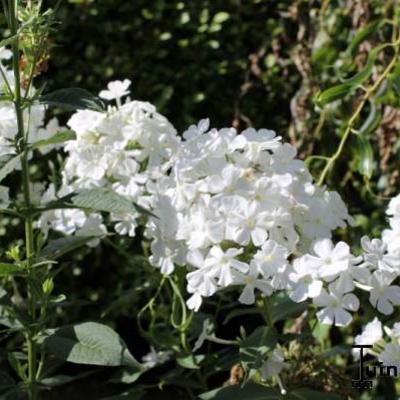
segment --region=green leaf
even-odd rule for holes
[[[359,136],[360,135],[367,136],[375,131],[379,125],[380,122],[382,117],[381,111],[377,108],[374,102],[370,102],[370,111],[367,118],[365,120],[363,124],[358,131]]]
[[[254,369],[259,369],[262,365],[268,352],[275,348],[277,341],[277,335],[276,330],[265,326],[260,326],[253,331],[252,334],[240,342],[240,356],[242,364],[247,371]]]
[[[129,366],[136,369],[139,372],[143,370],[142,365],[134,358],[121,338],[114,330],[107,326],[99,323],[91,322],[86,322],[59,328],[50,336],[45,339],[44,345],[48,352],[53,354],[58,358],[72,363],[89,365],[110,366]]]
[[[37,255],[38,260],[54,260],[62,256],[67,253],[79,248],[83,246],[96,237],[90,236],[70,236],[68,237],[60,238],[49,242]]]
[[[76,139],[76,135],[73,131],[69,130],[65,130],[57,133],[48,139],[41,140],[34,143],[31,146],[32,149],[36,149],[44,146],[60,144],[70,140],[74,140]]]
[[[142,373],[142,371],[138,371],[137,368],[123,367],[125,368],[121,368],[111,377],[110,382],[115,383],[119,383],[130,384],[136,382]]]
[[[275,323],[282,320],[286,320],[290,318],[296,318],[302,314],[307,308],[307,302],[303,302],[299,303],[293,302],[284,292],[279,292],[269,298],[269,305],[272,319],[273,323]]]
[[[138,211],[146,214],[153,215],[152,213],[147,210],[115,192],[106,188],[96,188],[92,189],[86,189],[81,191],[72,197],[72,203],[79,208],[89,209],[98,211],[111,212],[118,214],[134,214]]]
[[[14,264],[0,262],[0,277],[3,277],[13,275],[23,274],[26,271],[18,265]]]
[[[10,45],[12,45],[14,43],[18,36],[18,34],[16,34],[0,41],[0,47],[4,47]]]
[[[343,81],[343,83],[330,88],[325,90],[321,93],[316,96],[315,101],[319,106],[323,106],[327,104],[340,99],[344,97],[348,94],[359,87],[371,76],[373,67],[378,54],[382,47],[378,47],[370,52],[367,62],[364,68],[352,77]]]
[[[332,393],[322,392],[306,388],[302,388],[289,392],[288,396],[282,397],[283,399],[292,400],[321,400],[319,399],[328,400],[340,400],[341,398],[340,396]]]
[[[283,398],[280,395],[276,390],[251,382],[250,382],[243,387],[239,385],[234,385],[223,387],[202,394],[198,397],[202,400],[278,400]]]
[[[364,27],[357,31],[357,32],[352,39],[348,48],[346,51],[347,52],[353,57],[356,55],[359,45],[368,37],[376,31],[380,24],[380,21],[374,21],[364,26]]]
[[[85,89],[77,88],[67,88],[65,89],[60,89],[42,96],[38,99],[40,103],[45,104],[52,106],[60,107],[67,110],[73,110],[86,109],[101,112],[105,112],[105,107],[103,101],[98,97],[92,94]]]
[[[182,367],[188,369],[199,369],[199,364],[205,359],[205,355],[198,355],[194,356],[190,355],[183,357],[177,358],[177,363]]]
[[[3,371],[0,371],[0,394],[4,394],[17,389],[16,383],[13,378]]]
[[[5,163],[1,168],[0,171],[0,182],[8,175],[16,169],[20,164],[20,155],[18,155],[13,157],[7,161]]]
[[[371,145],[369,141],[362,135],[357,134],[357,154],[358,158],[357,169],[360,173],[368,179],[370,179],[372,175],[373,169],[373,150]]]

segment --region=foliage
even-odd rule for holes
[[[259,1],[172,1],[72,0],[61,2],[53,12],[54,2],[45,1],[42,10],[35,8],[36,1],[22,2],[18,29],[11,1],[5,0],[9,13],[2,16],[5,40],[0,44],[14,50],[13,72],[20,74],[21,92],[1,93],[3,103],[13,101],[20,118],[35,100],[47,107],[46,122],[56,115],[63,127],[72,110],[88,109],[104,114],[108,104],[95,95],[111,80],[129,78],[132,82],[132,97],[156,104],[157,110],[173,122],[179,132],[199,119],[212,115],[213,126],[272,128],[298,149],[298,158],[305,160],[317,182],[339,192],[355,219],[354,228],[337,230],[335,239],[358,244],[362,235],[378,237],[386,224],[384,212],[387,200],[399,191],[399,121],[400,70],[398,63],[400,9],[395,1]],[[113,219],[112,212],[131,212],[141,221],[154,216],[148,209],[105,188],[93,188],[37,203],[33,192],[19,197],[21,187],[30,182],[50,182],[60,189],[65,165],[65,153],[44,151],[77,139],[75,132],[59,128],[45,139],[29,142],[22,122],[15,142],[16,154],[0,157],[0,184],[10,187],[11,203],[1,208],[0,319],[1,326],[0,393],[6,399],[29,398],[60,399],[76,396],[109,399],[201,398],[206,399],[243,398],[266,399],[359,398],[349,385],[354,366],[349,347],[357,332],[376,315],[373,307],[366,306],[350,326],[341,329],[318,324],[314,309],[307,303],[294,303],[281,293],[265,301],[259,298],[253,306],[238,307],[236,290],[230,289],[209,300],[199,313],[186,309],[185,277],[182,271],[163,277],[147,261],[151,251],[141,224],[134,238],[95,232],[85,236],[61,236],[54,232],[41,233],[32,225],[43,212],[62,209],[100,212],[106,223]],[[271,358],[277,345],[290,365],[277,376],[264,380],[260,371]],[[362,398],[393,398],[398,383],[382,379],[376,390],[364,393]],[[285,397],[277,388],[282,380],[289,391]],[[391,326],[399,311],[381,321]],[[33,79],[38,91],[24,90],[32,87]],[[369,303],[365,294],[360,303]]]

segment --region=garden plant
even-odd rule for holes
[[[267,1],[187,2],[183,1],[130,2],[2,0],[0,67],[0,399],[201,399],[205,400],[242,399],[395,399],[400,389],[400,196],[399,184],[400,140],[400,4],[396,1]],[[138,48],[130,55],[129,32],[134,32]],[[113,38],[111,47],[101,31]],[[155,59],[147,63],[153,47]]]

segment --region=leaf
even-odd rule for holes
[[[38,260],[54,260],[60,257],[65,254],[83,246],[87,243],[95,238],[94,236],[69,236],[50,241],[37,255]]]
[[[76,136],[74,132],[70,130],[66,130],[57,133],[48,139],[41,140],[34,143],[31,146],[32,149],[36,149],[45,146],[50,145],[54,145],[58,144],[63,143],[70,140],[75,140]]]
[[[245,369],[249,371],[252,369],[259,369],[263,363],[268,352],[275,348],[277,341],[277,334],[275,330],[265,326],[260,326],[253,331],[252,334],[240,342],[240,355],[241,361]]]
[[[86,189],[81,191],[72,197],[72,203],[79,208],[89,209],[99,211],[112,212],[118,214],[136,214],[137,211],[154,216],[151,212],[136,204],[126,198],[111,190],[104,188],[96,188],[92,189]]]
[[[321,400],[319,399],[328,400],[340,400],[341,398],[340,396],[332,393],[322,392],[306,388],[301,388],[290,392],[287,397],[286,395],[283,399],[292,400]]]
[[[367,62],[364,68],[352,77],[348,79],[344,80],[342,84],[337,85],[325,90],[316,96],[315,101],[319,106],[323,106],[327,104],[340,99],[344,97],[355,89],[359,87],[371,76],[373,67],[378,54],[382,47],[378,47],[370,52],[368,58]]]
[[[366,137],[368,135],[374,132],[379,125],[380,122],[382,117],[381,111],[377,109],[376,105],[371,100],[370,105],[370,111],[367,118],[365,120],[363,124],[358,131],[358,134]]]
[[[45,104],[52,106],[60,107],[67,110],[73,110],[86,109],[101,112],[105,112],[105,107],[103,101],[98,97],[92,94],[86,90],[81,88],[68,88],[64,89],[60,89],[45,95],[40,96],[39,101],[40,103]]]
[[[244,308],[238,308],[230,311],[226,316],[223,322],[223,325],[227,324],[228,322],[237,317],[239,317],[245,315],[258,314],[262,314],[261,310],[259,308],[253,307],[248,307]]]
[[[293,302],[287,295],[281,292],[271,296],[269,303],[272,321],[275,323],[282,320],[286,320],[290,318],[296,318],[302,314],[306,310],[307,306],[307,302],[303,302],[299,303]]]
[[[182,367],[188,369],[200,369],[199,364],[205,359],[205,355],[198,355],[194,356],[190,355],[189,356],[177,358],[177,363]]]
[[[50,336],[45,339],[44,345],[48,352],[53,354],[58,358],[72,363],[89,365],[110,366],[119,366],[124,365],[137,369],[138,372],[143,370],[142,365],[134,358],[121,338],[114,330],[107,326],[96,322],[86,322],[59,328]]]
[[[282,398],[278,392],[271,388],[266,387],[252,382],[250,382],[243,387],[239,385],[234,385],[223,387],[202,394],[198,397],[202,400],[278,400]]]
[[[54,387],[61,386],[84,378],[91,375],[97,371],[87,371],[80,373],[76,375],[69,375],[61,374],[46,378],[42,379],[41,383],[47,386]]]
[[[372,175],[373,169],[373,151],[370,142],[366,139],[364,135],[359,135],[358,133],[357,138],[357,154],[358,158],[357,169],[360,173],[368,179],[370,179]]]
[[[0,41],[0,47],[4,47],[13,44],[16,39],[17,39],[18,35],[19,34],[16,34]]]
[[[121,369],[120,369],[111,377],[110,382],[115,383],[119,383],[130,384],[135,382],[140,376],[142,372],[143,371],[139,371],[135,368],[126,367]]]
[[[14,264],[0,262],[0,277],[3,277],[13,275],[22,274],[26,271],[18,265]]]
[[[20,155],[17,155],[8,160],[2,167],[0,170],[0,182],[8,175],[12,172],[19,166],[20,162]]]
[[[0,394],[4,394],[4,393],[14,389],[16,388],[16,384],[13,378],[3,371],[0,371]]]
[[[365,39],[376,31],[380,24],[380,21],[374,21],[364,26],[364,27],[357,31],[357,32],[352,39],[348,48],[345,52],[348,52],[353,58],[356,54],[359,46]]]

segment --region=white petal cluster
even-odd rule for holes
[[[130,80],[110,82],[107,90],[101,92],[102,98],[119,100],[117,106],[110,105],[106,112],[87,110],[79,110],[68,120],[68,127],[76,133],[76,140],[69,141],[64,148],[68,155],[63,172],[63,187],[57,192],[58,197],[87,188],[108,188],[146,208],[150,208],[153,200],[153,182],[163,176],[170,167],[171,159],[179,142],[174,128],[165,117],[158,113],[152,104],[145,102],[127,100],[123,105],[120,98],[127,95]],[[68,234],[78,234],[101,235],[107,232],[105,224],[100,214],[96,213],[89,214],[75,210],[57,210],[45,213],[40,223],[43,230],[53,229]],[[139,214],[134,215],[112,213],[110,218],[116,232],[122,235],[134,236]]]
[[[198,310],[204,297],[211,296],[221,289],[234,285],[244,287],[238,301],[248,305],[255,301],[255,290],[267,296],[278,289],[286,289],[292,280],[307,286],[310,295],[319,294],[318,282],[307,282],[308,271],[299,265],[292,267],[289,261],[293,255],[310,251],[317,238],[330,238],[332,230],[346,225],[346,221],[350,219],[346,208],[338,194],[314,185],[310,174],[302,161],[296,159],[296,150],[270,130],[249,128],[238,134],[234,128],[209,129],[209,120],[203,120],[187,129],[173,157],[170,173],[155,182],[158,197],[153,212],[159,217],[150,219],[145,234],[152,240],[150,261],[164,273],[171,273],[176,265],[188,265],[191,270],[187,275],[187,289],[191,296],[188,301],[189,308]],[[339,249],[331,255],[335,272],[325,272],[326,278],[331,280],[348,266],[342,258],[346,256],[346,249]],[[299,288],[294,296],[298,300],[307,298]],[[313,268],[318,269],[318,249],[317,245]],[[323,243],[321,252],[326,250]]]
[[[329,239],[317,240],[313,246],[312,252],[294,260],[293,265],[294,272],[289,275],[290,296],[295,302],[300,302],[310,298],[316,306],[322,308],[316,313],[319,321],[326,324],[334,324],[338,326],[346,326],[351,322],[352,318],[350,311],[357,311],[359,307],[359,300],[353,292],[356,288],[369,292],[369,300],[372,306],[381,313],[387,315],[392,314],[395,306],[400,306],[400,287],[396,282],[400,274],[400,231],[396,230],[400,225],[400,195],[390,201],[387,212],[391,229],[384,230],[381,239],[370,239],[366,236],[361,239],[362,255],[356,258],[350,253],[350,248],[345,242],[338,242],[335,247]]]
[[[345,326],[351,322],[353,312],[358,310],[360,303],[355,290],[368,290],[370,303],[381,313],[388,315],[400,304],[400,288],[396,283],[400,270],[400,195],[393,199],[388,206],[390,228],[383,231],[381,239],[362,238],[363,254],[356,258],[347,243],[341,242],[334,244],[331,240],[331,232],[351,221],[346,206],[337,193],[315,185],[304,163],[296,158],[296,150],[270,130],[249,128],[239,133],[233,128],[210,129],[207,118],[192,126],[179,137],[171,123],[149,103],[122,99],[128,94],[130,80],[110,82],[100,94],[105,99],[116,102],[116,106],[109,106],[106,112],[80,110],[71,117],[67,125],[76,133],[76,139],[67,143],[65,149],[68,154],[63,173],[63,187],[57,192],[58,197],[87,188],[107,188],[152,211],[156,215],[147,219],[145,235],[151,242],[150,262],[165,274],[171,274],[177,266],[187,266],[187,290],[190,295],[187,304],[190,309],[198,310],[204,299],[227,287],[240,286],[239,303],[254,304],[257,292],[266,297],[278,290],[285,290],[294,302],[310,300],[317,308],[317,318],[323,323]],[[53,210],[44,214],[40,222],[42,230],[53,229],[68,234],[101,236],[106,234],[109,222],[118,234],[134,236],[139,215],[112,213],[106,222],[99,213],[89,213],[78,210]],[[50,187],[45,197],[55,197],[55,189]],[[49,130],[57,128],[50,123]]]

